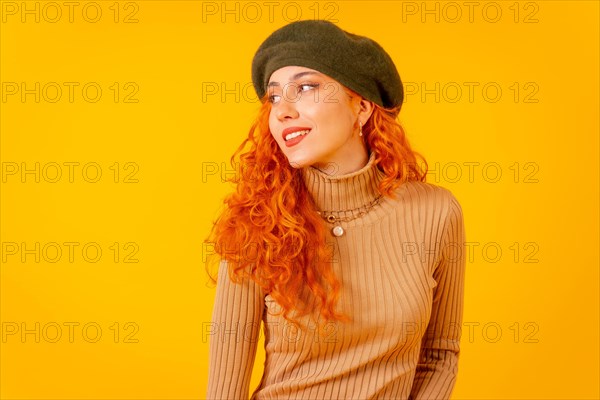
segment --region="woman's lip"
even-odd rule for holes
[[[301,142],[304,138],[310,134],[310,129],[306,134],[302,135],[299,136],[289,140],[290,141],[285,141],[285,143],[287,147],[291,147],[296,145]]]
[[[290,127],[285,129],[284,129],[282,133],[282,139],[285,141],[286,136],[293,132],[305,130],[311,130],[311,128],[307,127]]]

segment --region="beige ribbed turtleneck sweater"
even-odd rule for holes
[[[213,314],[207,399],[248,399],[250,381],[262,321],[264,326],[266,358],[262,380],[250,400],[280,399],[449,399],[457,377],[463,306],[465,263],[465,233],[461,206],[449,190],[425,182],[406,182],[396,189],[396,199],[384,197],[365,214],[341,225],[346,232],[340,238],[329,234],[335,250],[334,269],[343,286],[337,310],[352,316],[352,323],[330,323],[324,335],[319,336],[314,329],[302,334],[281,316],[271,315],[281,310],[280,306],[253,281],[233,284],[228,277],[226,261],[221,261]],[[377,184],[384,176],[374,163],[374,152],[362,169],[349,174],[331,177],[312,167],[303,168],[302,176],[319,209],[327,211],[353,210],[370,203],[378,196]],[[356,210],[335,215],[356,215]]]

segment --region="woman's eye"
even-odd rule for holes
[[[319,84],[317,83],[308,83],[306,84],[301,84],[297,86],[297,92],[301,92],[313,89],[319,86]],[[277,103],[280,99],[280,95],[273,94],[275,95],[269,95],[268,100],[272,103]],[[295,98],[293,94],[289,98],[294,99]]]
[[[320,85],[316,84],[310,83],[312,84],[302,84],[301,83],[300,88],[309,88],[306,90],[309,90],[315,88],[319,86]]]

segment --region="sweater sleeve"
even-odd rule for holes
[[[256,353],[264,305],[264,298],[262,288],[251,279],[244,279],[243,283],[235,283],[230,279],[226,260],[222,260],[219,266],[216,294],[210,327],[209,344],[209,365],[207,399],[219,399],[248,400],[249,394],[249,387]]]
[[[409,400],[432,399],[449,399],[457,379],[463,309],[464,282],[466,263],[465,238],[464,223],[462,209],[455,197],[451,194],[448,214],[444,224],[443,238],[441,242],[441,256],[432,276],[438,284],[434,289],[431,317],[422,341],[421,352]]]

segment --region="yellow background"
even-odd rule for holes
[[[346,30],[376,39],[392,56],[407,87],[434,90],[423,98],[420,92],[408,95],[400,117],[413,147],[437,170],[427,180],[451,189],[463,207],[468,240],[475,250],[467,265],[463,335],[458,381],[452,399],[599,399],[598,268],[599,5],[597,1],[476,2],[471,17],[464,3],[431,2],[361,1],[275,3],[271,17],[265,2],[203,2],[197,1],[77,2],[70,22],[69,8],[58,1],[62,16],[48,2],[2,2],[0,79],[2,83],[1,118],[1,287],[0,398],[5,399],[199,399],[206,394],[209,342],[205,331],[211,317],[215,289],[206,283],[202,243],[229,187],[218,174],[205,174],[214,166],[221,168],[246,135],[258,107],[251,85],[250,64],[255,50],[272,31],[295,19],[328,18]],[[250,390],[259,382],[264,355],[261,340]],[[39,23],[34,14],[23,14],[23,7],[39,11]],[[21,174],[23,168],[34,170],[37,162],[41,173]],[[21,83],[33,93],[21,98]],[[94,102],[94,87],[101,87],[102,95]],[[93,263],[97,247],[103,251],[99,260]],[[58,85],[63,96],[53,103]],[[69,99],[68,85],[74,88],[72,103]],[[63,176],[54,180],[58,164]],[[496,86],[503,90],[494,103]],[[470,100],[467,85],[476,88]],[[36,103],[35,82],[41,84]],[[69,324],[74,327],[72,342],[69,338]],[[493,183],[498,166],[502,176]],[[21,337],[22,327],[33,332]],[[103,13],[93,22],[97,8]],[[474,165],[472,180],[467,166]],[[93,184],[96,171],[103,175]],[[496,248],[503,253],[494,261]]]

